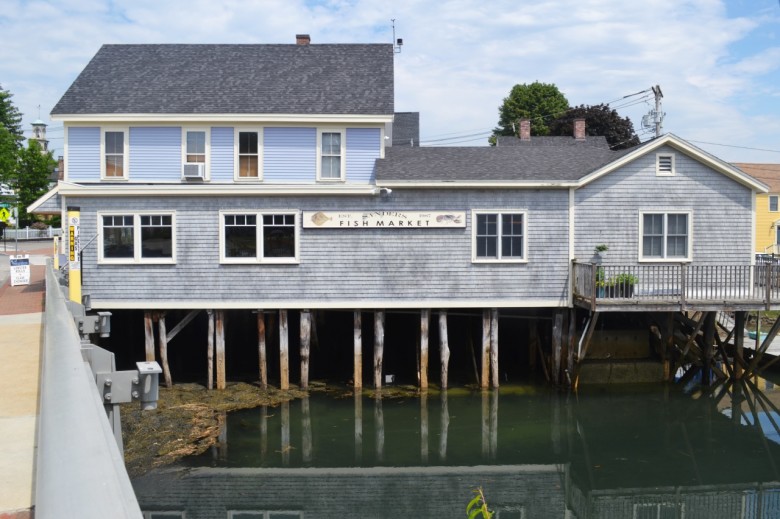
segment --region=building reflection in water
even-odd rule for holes
[[[436,392],[416,398],[334,398],[318,395],[281,405],[277,410],[261,408],[228,414],[216,454],[191,458],[182,465],[154,471],[133,481],[143,510],[185,514],[186,518],[235,517],[274,519],[348,517],[396,518],[404,516],[446,518],[462,516],[474,488],[482,487],[497,519],[560,517],[671,517],[745,518],[780,517],[780,413],[780,392],[750,380],[682,391],[673,385],[633,391],[590,390],[576,395],[562,395],[535,388],[512,388],[454,396]],[[364,417],[363,406],[373,406],[373,413]]]

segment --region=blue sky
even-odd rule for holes
[[[556,84],[572,105],[607,103],[660,84],[663,91],[664,131],[671,132],[728,161],[780,163],[780,2],[776,0],[647,0],[629,3],[619,0],[473,0],[372,2],[357,0],[260,0],[132,0],[4,0],[0,20],[0,85],[14,95],[14,103],[23,112],[25,128],[39,116],[49,124],[49,111],[103,43],[294,43],[295,33],[310,33],[313,43],[388,43],[392,41],[391,18],[396,20],[396,36],[404,39],[403,51],[395,56],[396,111],[420,111],[422,142],[434,145],[483,145],[498,119],[498,107],[514,84],[538,81]],[[638,133],[643,132],[641,118],[652,106],[647,94],[612,103],[621,115],[629,117]],[[62,123],[50,122],[49,136],[56,154],[62,154]]]

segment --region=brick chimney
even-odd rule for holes
[[[310,43],[310,35],[306,34],[296,34],[296,44],[299,45],[309,45]]]
[[[586,140],[586,135],[585,131],[586,127],[586,122],[584,118],[578,118],[573,120],[573,135],[575,140],[582,141]]]
[[[58,160],[58,180],[64,180],[64,157],[59,155]]]
[[[519,120],[519,138],[524,141],[530,141],[531,135],[531,126],[530,119],[523,118]]]

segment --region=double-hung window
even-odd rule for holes
[[[526,250],[526,213],[513,211],[474,211],[472,216],[473,238],[473,262],[525,262],[527,257]]]
[[[239,130],[237,133],[237,180],[259,180],[261,177],[260,167],[261,163],[261,148],[262,132],[257,130]]]
[[[691,217],[690,213],[681,213],[673,212],[665,213],[645,212],[640,215],[642,239],[640,253],[640,259],[649,261],[662,260],[689,261],[691,257],[690,236],[690,225]]]
[[[183,177],[189,179],[207,179],[207,175],[208,137],[208,133],[206,129],[197,129],[185,128],[183,131]]]
[[[297,212],[252,212],[221,212],[220,236],[221,262],[226,263],[298,263],[298,216]]]
[[[780,197],[777,196],[779,195],[769,195],[768,199],[769,211],[772,212],[778,212],[779,208],[779,206],[778,201]]]
[[[99,213],[98,247],[99,263],[175,263],[175,237],[174,214],[170,212],[138,213],[114,214]]]
[[[318,147],[319,154],[318,161],[318,172],[317,179],[323,181],[341,181],[345,179],[345,149],[344,132],[340,130],[319,130],[318,135],[319,142]]]
[[[127,152],[127,131],[124,129],[104,129],[102,132],[101,149],[102,158],[101,169],[102,178],[109,180],[122,180],[127,178],[128,155]]]

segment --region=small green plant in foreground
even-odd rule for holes
[[[469,519],[474,519],[478,518],[487,519],[491,519],[494,513],[489,510],[481,487],[474,490],[475,496],[469,503],[466,509],[466,513]]]

